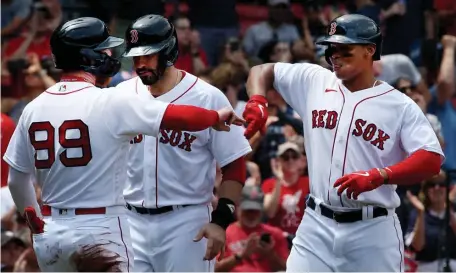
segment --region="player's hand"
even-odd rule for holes
[[[45,222],[37,216],[37,214],[34,208],[32,207],[26,207],[24,213],[24,217],[30,229],[32,234],[39,234],[44,232],[44,228]]]
[[[203,226],[199,232],[193,240],[194,242],[198,242],[203,238],[207,238],[207,246],[205,255],[203,260],[213,260],[220,252],[219,260],[223,259],[225,249],[225,243],[226,235],[225,230],[221,227],[212,223],[208,223]]]
[[[250,139],[255,133],[259,131],[264,134],[266,130],[265,126],[268,119],[268,114],[267,109],[268,105],[267,101],[265,97],[260,95],[253,95],[247,103],[243,112],[243,116],[247,123],[248,124],[244,134],[247,139]]]
[[[243,259],[248,258],[254,253],[255,253],[259,246],[260,237],[258,234],[254,233],[253,233],[249,235],[249,236],[246,243],[245,244],[244,248],[240,254],[240,257]]]
[[[219,131],[230,131],[230,126],[231,124],[239,126],[241,126],[246,122],[242,118],[238,117],[233,110],[229,107],[225,107],[225,108],[218,110],[219,120],[214,126],[212,126],[213,129]]]
[[[418,197],[413,194],[409,191],[407,191],[406,194],[407,198],[413,206],[418,212],[423,213],[425,210],[424,204],[418,199]]]
[[[334,188],[339,187],[336,193],[340,196],[346,189],[346,194],[348,198],[356,200],[361,193],[373,190],[379,187],[384,184],[384,178],[381,173],[378,169],[375,168],[368,171],[364,171],[356,172],[346,175],[338,179],[334,184]]]

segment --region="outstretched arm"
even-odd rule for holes
[[[274,75],[274,63],[268,63],[256,66],[251,68],[247,82],[247,86],[246,87],[248,94],[251,99],[255,95],[265,96],[267,90],[273,89]]]
[[[212,127],[217,130],[222,131],[229,131],[229,125],[234,124],[239,126],[243,124],[243,120],[237,117],[231,109],[223,109],[218,111],[210,110],[194,106],[186,105],[175,105],[171,104],[166,108],[160,127],[162,129],[167,129],[189,131],[200,131]]]

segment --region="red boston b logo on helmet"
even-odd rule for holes
[[[131,38],[130,42],[133,43],[137,43],[138,41],[138,34],[137,30],[132,30],[130,31],[131,37]]]
[[[337,25],[336,22],[332,22],[330,26],[330,29],[328,35],[332,35],[336,33],[336,29]]]

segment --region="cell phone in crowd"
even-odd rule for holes
[[[260,241],[266,243],[268,243],[268,245],[271,241],[271,234],[267,233],[263,233],[260,238]]]

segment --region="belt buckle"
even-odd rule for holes
[[[333,212],[333,217],[332,217],[334,221],[339,222],[338,220],[338,216],[339,216],[343,213],[341,213],[334,211]]]

